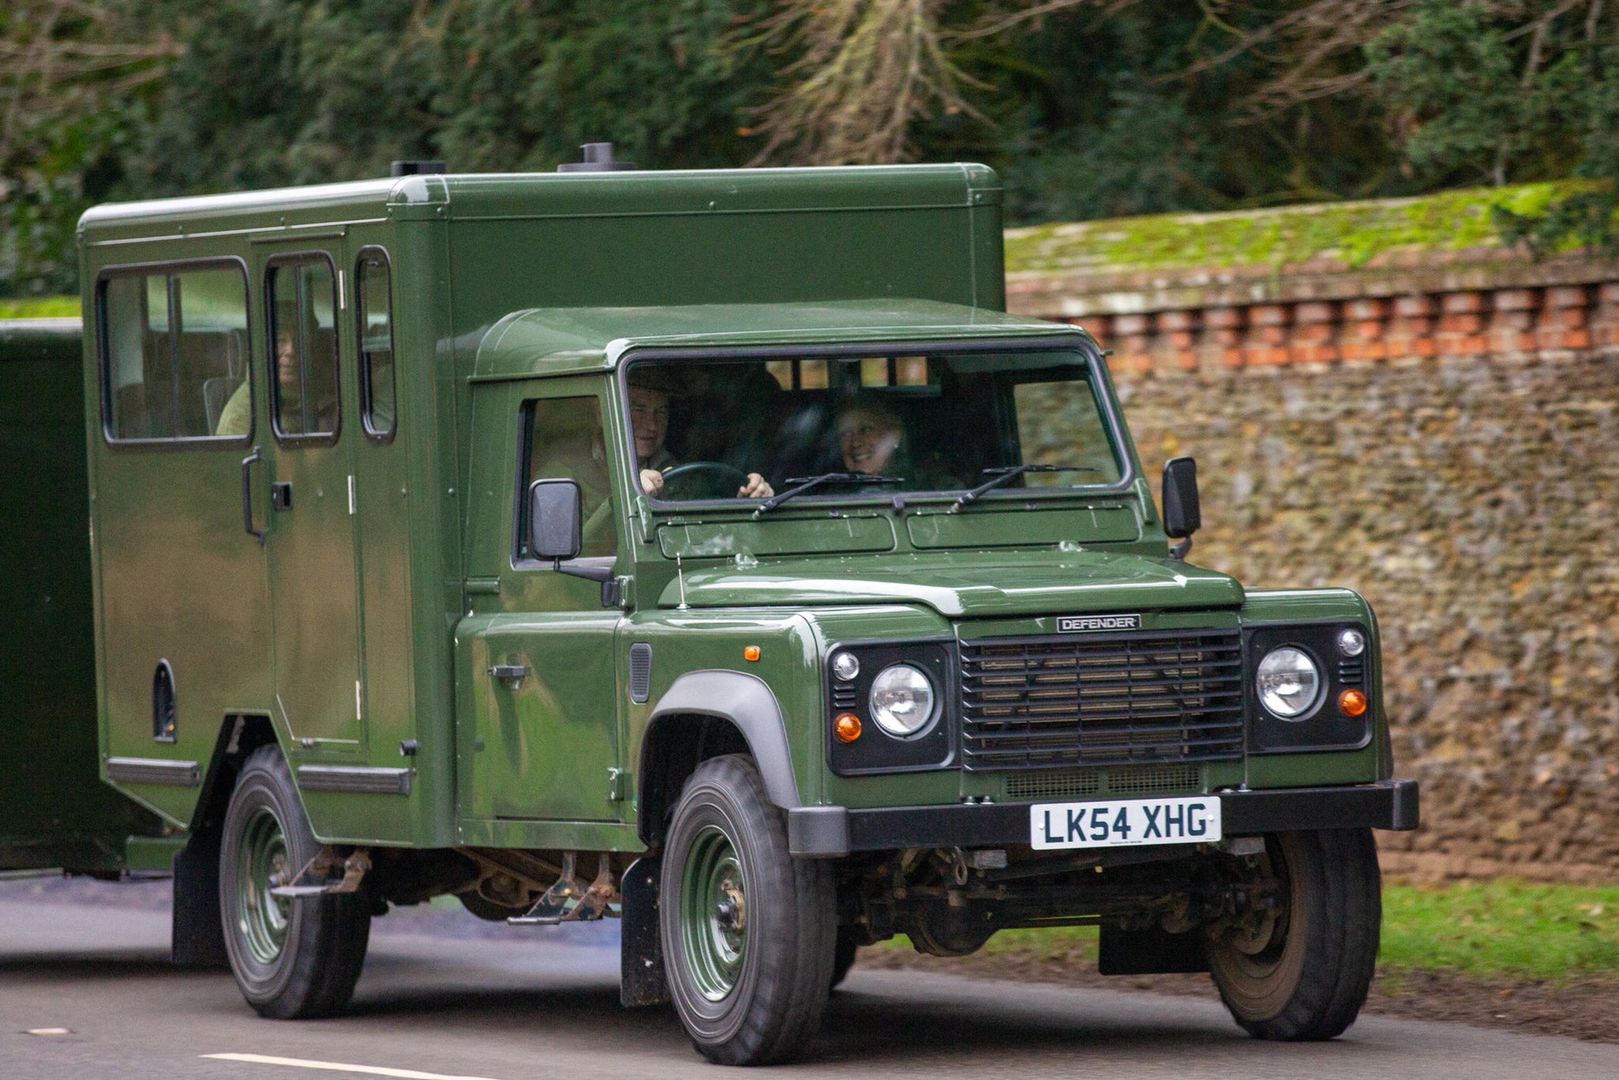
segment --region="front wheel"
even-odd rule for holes
[[[837,933],[830,985],[835,990],[845,979],[856,961],[859,942],[850,930],[841,927]]]
[[[275,746],[265,746],[250,754],[238,779],[224,821],[220,858],[220,903],[225,942],[232,971],[247,1002],[262,1015],[275,1018],[297,1018],[330,1015],[346,1006],[359,976],[368,944],[370,913],[362,894],[353,894],[291,900],[271,895],[274,886],[289,883],[320,849],[301,807],[288,767]]]
[[[1379,945],[1381,912],[1380,875],[1374,842],[1369,828],[1270,835],[1264,854],[1254,859],[1246,882],[1255,901],[1238,914],[1214,925],[1208,932],[1207,949],[1212,976],[1229,1011],[1238,1024],[1255,1037],[1286,1042],[1336,1038],[1353,1023],[1368,994]]]
[[[675,811],[662,860],[660,926],[671,998],[697,1050],[715,1063],[741,1065],[780,1062],[795,1056],[817,1031],[830,988],[836,936],[834,887],[825,863],[792,858],[788,849],[784,815],[769,802],[762,779],[750,758],[726,755],[703,762],[687,783]]]

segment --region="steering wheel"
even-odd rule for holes
[[[737,468],[722,462],[701,460],[683,463],[665,470],[663,476],[666,484],[664,499],[678,498],[669,485],[673,483],[676,488],[696,489],[683,497],[689,499],[707,497],[725,498],[734,497],[736,492],[747,484],[747,474]],[[730,486],[722,489],[726,483]]]

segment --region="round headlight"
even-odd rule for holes
[[[1344,655],[1350,657],[1360,656],[1365,647],[1365,637],[1359,630],[1352,628],[1347,628],[1340,631],[1337,637],[1337,645],[1340,652]]]
[[[912,737],[928,727],[934,718],[935,690],[928,676],[919,668],[907,663],[898,663],[890,666],[877,675],[872,684],[870,702],[872,717],[883,731],[896,738]]]
[[[831,663],[832,670],[836,678],[841,681],[848,682],[856,678],[859,673],[860,667],[858,660],[851,652],[839,652],[833,656]]]
[[[1294,719],[1311,710],[1317,703],[1322,686],[1320,673],[1313,660],[1300,649],[1284,646],[1273,650],[1264,657],[1258,667],[1256,686],[1261,702],[1268,711],[1283,719]]]

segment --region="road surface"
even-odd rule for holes
[[[449,912],[397,912],[379,920],[350,1014],[328,1021],[279,1022],[260,1019],[245,1006],[228,974],[175,971],[167,965],[168,917],[161,885],[97,886],[72,890],[0,881],[0,1078],[15,1080],[80,1077],[306,1080],[358,1076],[507,1080],[722,1076],[695,1055],[668,1007],[628,1011],[618,1006],[616,932],[614,925],[519,930],[466,922]],[[1216,1000],[986,981],[901,971],[861,971],[858,967],[832,1001],[823,1033],[793,1072],[809,1077],[1071,1076],[1189,1079],[1200,1076],[1359,1078],[1403,1077],[1522,1080],[1619,1077],[1619,1047],[1444,1024],[1366,1016],[1336,1043],[1295,1046],[1255,1043],[1236,1029]]]

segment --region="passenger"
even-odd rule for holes
[[[904,424],[896,413],[883,400],[869,397],[852,397],[839,408],[836,421],[837,438],[844,468],[851,472],[888,475],[905,440]]]
[[[221,436],[239,436],[249,434],[252,422],[250,375],[236,388],[222,410],[214,434]],[[283,326],[277,338],[277,366],[281,378],[284,394],[289,384],[296,388],[295,337],[292,326]]]
[[[283,425],[284,434],[302,434],[302,414],[300,409],[299,369],[295,329],[284,324],[277,335],[276,365],[280,386],[281,420],[296,422],[296,426]],[[244,378],[223,407],[214,434],[222,436],[238,436],[247,434],[251,430],[252,414],[250,379]],[[337,415],[337,402],[333,397],[317,405],[314,417],[316,432],[326,433],[335,430]]]
[[[632,376],[629,389],[630,417],[637,459],[640,467],[639,479],[643,492],[654,497],[661,496],[665,488],[664,473],[680,464],[665,445],[670,417],[671,384],[656,373]],[[775,493],[772,487],[758,472],[749,472],[736,493],[735,498],[767,498]]]
[[[899,477],[905,481],[904,489],[915,491],[949,490],[958,486],[956,481],[936,469],[923,468],[912,455],[904,422],[890,404],[879,397],[868,393],[849,398],[838,409],[835,427],[842,467],[850,472]],[[867,490],[880,490],[875,484]]]

